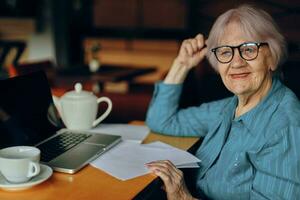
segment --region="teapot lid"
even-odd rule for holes
[[[80,98],[89,98],[94,97],[93,93],[91,92],[86,91],[82,90],[82,84],[80,83],[76,83],[74,87],[75,90],[73,90],[69,92],[68,92],[62,97],[65,98],[77,99]]]

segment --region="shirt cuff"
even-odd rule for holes
[[[161,81],[159,82],[157,82],[154,87],[154,92],[153,97],[156,99],[166,99],[170,100],[175,101],[177,102],[179,99],[182,91],[183,85],[184,84],[166,84]]]

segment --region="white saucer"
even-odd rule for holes
[[[21,190],[27,189],[41,183],[45,181],[52,175],[53,171],[50,167],[42,164],[40,164],[41,169],[40,174],[35,177],[31,179],[27,182],[23,183],[11,183],[6,180],[0,172],[0,188],[5,189],[3,190],[8,190],[12,191]]]

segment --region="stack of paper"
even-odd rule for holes
[[[161,142],[157,142],[149,144],[140,144],[128,141],[123,141],[118,145],[92,162],[91,165],[102,170],[111,175],[121,180],[125,180],[129,179],[149,173],[149,171],[144,165],[152,161],[161,160],[169,160],[174,163],[178,167],[199,167],[197,164],[200,160],[191,154],[187,152],[163,143]]]
[[[176,167],[179,168],[198,168],[199,166],[197,162],[201,161],[196,157],[189,153],[185,151],[184,152],[188,153],[189,156],[193,156],[192,157],[191,159],[195,159],[198,161],[196,162],[190,162],[192,163],[187,162],[183,164],[177,164]],[[164,148],[168,148],[172,150],[172,149],[176,151],[176,150],[183,151],[183,150],[176,148],[172,146],[159,141],[156,141],[158,142],[154,142],[149,144],[144,144],[144,145],[153,147]]]

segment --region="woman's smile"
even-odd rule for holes
[[[233,73],[229,74],[230,78],[235,80],[239,80],[248,79],[251,73],[249,72],[243,72],[241,73]]]

